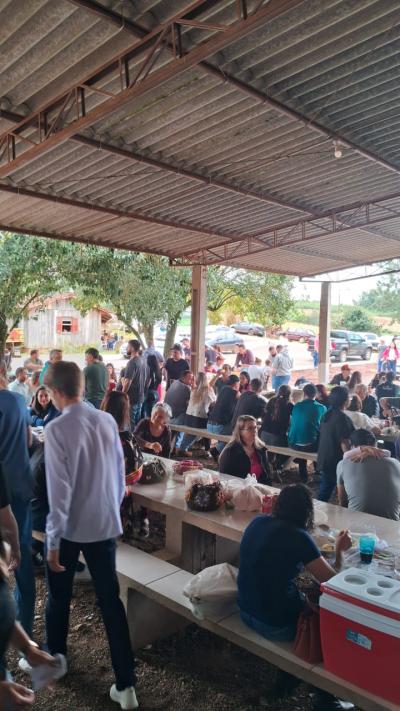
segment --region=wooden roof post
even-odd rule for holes
[[[329,381],[330,350],[331,310],[331,282],[321,282],[320,312],[319,317],[319,343],[318,352],[319,356],[318,369],[318,382],[327,384]]]
[[[207,268],[200,265],[196,265],[192,267],[192,290],[191,313],[191,369],[195,375],[204,368],[205,326],[206,326],[207,302]]]

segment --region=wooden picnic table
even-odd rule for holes
[[[166,548],[173,558],[180,559],[182,567],[192,572],[196,572],[212,562],[236,562],[239,545],[244,531],[257,512],[244,512],[222,507],[214,512],[198,512],[190,510],[186,504],[184,483],[171,479],[169,475],[162,483],[153,485],[136,485],[134,489],[135,502],[150,509],[166,515]],[[400,547],[399,522],[355,511],[335,505],[314,500],[315,511],[324,513],[330,528],[336,530],[346,529],[359,533],[373,530],[380,539],[386,540],[389,546]],[[237,481],[237,477],[220,474],[221,481]],[[164,460],[168,470],[172,472],[172,460]],[[267,487],[275,493],[279,493],[279,488]]]

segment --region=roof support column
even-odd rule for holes
[[[207,302],[207,268],[200,265],[195,265],[192,269],[192,289],[191,312],[191,369],[195,375],[204,368],[205,328],[206,324]]]
[[[319,358],[318,367],[318,382],[325,383],[329,382],[330,349],[331,295],[331,282],[322,282],[321,287],[319,325],[319,339],[318,354]]]

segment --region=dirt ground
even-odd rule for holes
[[[189,625],[185,631],[137,653],[138,697],[142,711],[161,709],[180,711],[250,711],[254,709],[268,708],[272,711],[311,711],[310,689],[304,683],[296,690],[292,697],[279,701],[271,697],[276,670],[273,666],[194,625]],[[119,707],[108,699],[109,690],[114,680],[107,645],[99,611],[91,585],[80,584],[75,586],[71,610],[68,665],[70,673],[52,689],[38,692],[35,708],[42,711],[74,711],[115,710]],[[150,511],[151,537],[146,541],[135,543],[145,550],[151,551],[163,546],[164,530],[164,517]],[[44,640],[44,611],[46,592],[43,576],[39,574],[37,578],[37,604],[35,624],[35,638],[39,643]],[[18,670],[16,655],[10,654],[9,668],[17,680],[27,682],[27,677]],[[285,484],[298,480],[296,466],[285,474]],[[310,483],[314,492],[319,482]]]

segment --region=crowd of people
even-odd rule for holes
[[[271,639],[291,639],[302,601],[292,589],[293,572],[301,561],[320,582],[334,574],[307,533],[312,528],[312,499],[307,484],[312,476],[319,480],[318,499],[328,502],[336,491],[340,506],[400,521],[400,447],[395,442],[388,450],[378,446],[381,429],[377,416],[392,420],[400,403],[400,390],[393,369],[378,373],[370,383],[363,383],[361,373],[345,364],[328,386],[302,380],[301,387],[289,387],[293,363],[285,345],[271,346],[265,366],[246,347],[239,347],[234,367],[225,363],[222,354],[205,352],[204,370],[194,374],[190,369],[190,343],[175,344],[166,360],[151,343],[145,350],[135,338],[128,343],[126,365],[118,375],[112,363],[105,364],[97,348],[87,348],[83,371],[75,364],[64,360],[61,349],[53,349],[44,364],[35,349],[12,379],[5,363],[0,363],[0,602],[4,613],[0,633],[0,708],[21,697],[26,705],[32,704],[32,692],[8,679],[3,656],[11,644],[21,652],[20,666],[24,670],[39,664],[55,665],[55,655],[67,656],[68,622],[73,580],[83,554],[95,588],[108,639],[116,679],[109,696],[124,709],[136,708],[134,661],[115,568],[115,541],[121,534],[144,454],[193,457],[197,438],[197,455],[214,459],[220,472],[244,478],[250,473],[261,483],[272,483],[292,461],[288,454],[271,452],[268,447],[284,447],[300,454],[316,453],[316,464],[311,472],[304,457],[297,458],[299,484],[283,489],[272,517],[257,519],[247,528],[242,544],[243,558],[239,578],[239,600],[244,622]],[[46,651],[41,651],[32,641],[35,604],[34,566],[38,551],[32,539],[33,528],[46,534],[46,555],[39,550],[39,562],[45,563],[48,598],[46,608]],[[140,510],[139,536],[147,537],[150,529],[146,508]],[[208,431],[208,437],[176,431],[170,424]],[[10,598],[8,577],[10,569],[15,574],[15,609]],[[338,539],[337,558],[347,548],[348,536],[344,534]],[[265,560],[262,573],[255,562]],[[277,579],[271,588],[271,570]]]

